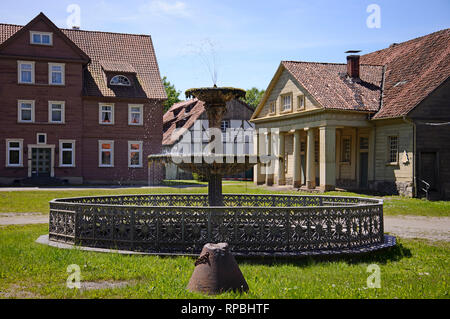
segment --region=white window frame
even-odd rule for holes
[[[31,61],[17,61],[18,65],[18,83],[21,84],[34,84],[35,82],[35,62]],[[22,65],[31,65],[31,82],[24,82],[22,78]]]
[[[144,108],[142,104],[129,104],[128,109],[128,124],[134,126],[142,126],[143,124]],[[139,108],[140,110],[140,116],[139,123],[132,123],[132,114],[137,112],[132,112],[132,108]]]
[[[297,104],[297,109],[300,110],[305,110],[306,108],[306,102],[305,95],[298,95],[297,100],[298,106]]]
[[[269,114],[276,114],[276,101],[271,101],[269,104]]]
[[[99,103],[99,124],[104,125],[114,125],[114,117],[115,119],[114,112],[114,104],[112,103]],[[110,107],[111,107],[111,119],[110,123],[104,122],[102,122],[102,114],[103,112],[102,107],[105,107],[103,106]]]
[[[129,87],[131,86],[131,82],[129,78],[127,76],[123,75],[116,75],[112,77],[109,84],[112,86],[122,86]],[[120,79],[125,80],[126,83],[120,83],[122,82],[117,83],[113,83],[113,80],[117,78]]]
[[[399,139],[399,135],[397,134],[389,134],[387,137],[387,164],[395,166],[399,164],[399,150],[400,152],[399,144],[400,140]],[[393,137],[394,138],[396,139],[396,152],[395,157],[396,157],[395,161],[391,161],[392,146],[391,142]]]
[[[53,45],[53,33],[49,32],[31,31],[30,32],[30,44],[36,45],[51,46]],[[42,36],[45,35],[49,36],[50,40],[50,43],[42,43]],[[41,37],[41,41],[40,43],[34,42],[34,35],[38,35]]]
[[[143,166],[143,142],[141,141],[128,141],[128,167],[131,168],[142,168]],[[138,152],[135,150],[131,150],[131,145],[133,144],[139,144],[139,165],[131,165],[131,153],[134,152]]]
[[[65,101],[49,101],[48,104],[48,122],[54,124],[64,124],[65,122]],[[61,121],[53,121],[52,115],[53,109],[53,105],[61,105]]]
[[[112,140],[99,140],[98,143],[98,151],[99,167],[114,167],[114,141]],[[102,148],[102,144],[111,144],[111,150],[110,148],[111,156],[111,163],[109,164],[103,164],[102,161],[102,154],[103,150]]]
[[[47,143],[47,134],[45,133],[37,133],[36,136],[36,144],[41,145],[46,145]],[[44,136],[44,142],[39,142],[39,136],[42,135]]]
[[[59,167],[76,167],[75,162],[75,158],[76,141],[74,140],[59,140]],[[63,164],[63,152],[65,151],[69,151],[69,149],[72,153],[72,164]],[[68,143],[72,144],[72,148],[71,149],[63,148],[63,144],[65,144]]]
[[[33,100],[19,100],[18,103],[18,122],[21,123],[34,123],[35,121],[35,101]],[[22,104],[31,104],[31,120],[23,120],[22,117]]]
[[[23,139],[6,139],[6,167],[23,167]],[[11,150],[15,151],[19,151],[19,164],[11,164],[10,161],[10,152]],[[19,143],[19,148],[10,148],[10,143]]]
[[[290,94],[285,94],[281,95],[281,100],[282,112],[291,112],[292,110],[293,99],[292,98],[292,94],[288,93]],[[286,108],[285,98],[289,98],[290,102],[289,104],[289,108]]]
[[[65,84],[65,64],[63,63],[48,63],[48,81],[49,85],[60,86],[64,86]],[[61,83],[53,83],[52,80],[52,73],[55,72],[61,73]],[[52,68],[54,66],[59,66],[61,67],[61,71],[53,71]]]

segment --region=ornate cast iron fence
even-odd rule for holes
[[[160,254],[198,254],[207,242],[227,242],[235,255],[297,255],[308,252],[359,250],[385,244],[383,225],[383,201],[376,199],[348,197],[318,196],[260,195],[224,195],[224,207],[208,207],[207,195],[191,195],[133,195],[58,199],[50,202],[50,215],[49,238],[53,241],[90,247],[115,249]]]

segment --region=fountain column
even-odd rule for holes
[[[223,105],[210,105],[206,108],[208,117],[209,125],[209,129],[216,129],[220,130],[220,134],[211,134],[214,132],[210,131],[210,143],[214,143],[216,145],[220,145],[223,150],[223,145],[221,128],[221,124],[223,117],[226,112],[226,108],[225,104]],[[208,183],[208,198],[210,206],[223,206],[222,181],[223,176],[220,171],[214,170],[210,172]],[[211,150],[213,154],[217,154],[215,147]],[[222,153],[217,155],[223,155]],[[219,139],[216,141],[215,139]]]

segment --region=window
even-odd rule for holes
[[[298,110],[303,110],[305,107],[305,97],[304,95],[300,95],[299,97],[298,95]]]
[[[43,133],[37,133],[37,144],[47,144],[47,134]]]
[[[394,164],[398,163],[398,136],[389,136],[388,139],[388,162],[392,164]]]
[[[99,109],[99,123],[102,124],[106,125],[110,125],[114,124],[114,105],[112,104],[100,104]]]
[[[276,105],[275,101],[271,101],[273,102],[270,102],[269,109],[270,114],[275,114],[276,112]]]
[[[73,140],[60,140],[59,143],[59,159],[60,167],[75,167],[75,141]]]
[[[344,163],[350,163],[351,161],[351,137],[349,136],[345,136],[343,137],[342,138],[341,159],[341,162]]]
[[[361,151],[365,151],[369,149],[369,139],[366,137],[360,137],[360,149]]]
[[[49,120],[48,118],[49,123],[64,123],[65,121],[65,102],[50,101],[49,104]]]
[[[23,140],[21,139],[15,140],[9,139],[7,140],[6,141],[6,156],[7,154],[6,165],[8,167],[20,167],[23,165],[22,162],[22,152]]]
[[[110,82],[110,85],[119,86],[131,86],[131,83],[129,79],[125,76],[121,75],[117,75],[112,78]]]
[[[99,141],[99,167],[114,167],[114,141]]]
[[[23,123],[33,123],[35,119],[35,113],[34,108],[35,102],[33,101],[19,101],[18,104],[18,122]]]
[[[129,105],[129,113],[128,124],[131,125],[143,125],[143,105]]]
[[[129,141],[128,144],[128,166],[132,168],[142,167],[142,145],[143,145],[142,141]]]
[[[292,108],[292,99],[291,95],[286,95],[282,96],[282,99],[283,111],[290,111]]]
[[[30,34],[30,42],[31,44],[46,45],[50,46],[54,43],[52,41],[53,39],[53,34],[51,33],[45,32],[41,32],[31,31]]]
[[[227,131],[230,127],[230,121],[226,120],[225,120],[221,122],[221,129],[222,133],[226,133]]]
[[[65,64],[49,63],[49,84],[52,85],[64,85],[65,83]]]
[[[35,81],[35,62],[18,61],[18,81],[19,83],[28,84],[33,84]]]

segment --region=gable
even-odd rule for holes
[[[252,119],[271,117],[283,115],[281,96],[288,95],[292,95],[292,103],[293,109],[291,113],[298,113],[310,110],[321,108],[321,106],[314,98],[295,78],[287,69],[282,66],[280,66],[269,86],[260,104],[253,115]],[[298,101],[299,96],[304,98],[304,108],[300,109],[299,110]],[[276,111],[275,114],[271,113],[271,104],[275,102],[275,107]]]
[[[26,57],[40,58],[73,60],[87,63],[90,58],[65,35],[44,15],[41,14],[38,16],[25,26],[21,28],[5,41],[0,44],[0,55],[7,55]],[[52,45],[40,45],[32,44],[30,40],[32,31],[50,33],[52,36]]]

